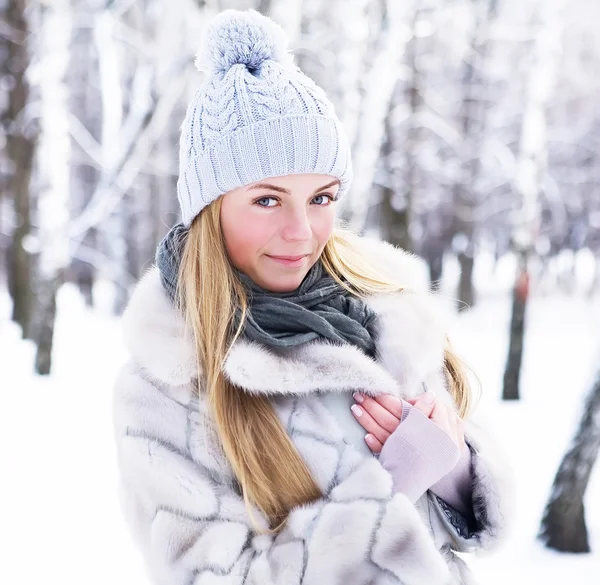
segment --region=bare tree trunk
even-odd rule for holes
[[[520,259],[516,281],[513,290],[508,357],[505,370],[503,384],[503,400],[518,400],[520,396],[520,376],[523,353],[526,311],[529,294],[529,273],[527,269],[527,258],[524,254]]]
[[[101,182],[109,182],[109,175],[119,157],[119,135],[122,130],[124,115],[124,98],[122,84],[124,59],[114,33],[117,22],[114,9],[107,9],[96,16],[94,35],[99,57],[99,79],[101,90],[102,123],[101,138],[102,166],[103,172]],[[126,226],[129,219],[128,212],[129,194],[125,193],[118,203],[116,209],[104,223],[101,230],[102,242],[111,263],[115,288],[114,311],[116,315],[121,314],[127,302],[128,268],[128,254],[126,238]],[[137,20],[138,13],[135,9],[130,19]],[[131,113],[135,113],[136,104],[131,104]],[[139,23],[133,22],[134,27]]]
[[[379,2],[381,10],[380,19],[380,33],[377,38],[372,54],[366,56],[366,61],[369,65],[364,82],[364,92],[356,134],[352,145],[354,158],[359,164],[355,166],[355,176],[351,190],[343,200],[341,217],[349,222],[353,229],[360,232],[364,229],[369,208],[372,200],[371,196],[380,149],[385,136],[385,118],[388,113],[396,82],[396,77],[393,72],[399,70],[406,43],[410,37],[410,31],[404,19],[409,5],[389,0]]]
[[[68,242],[65,236],[69,220],[69,185],[70,143],[68,115],[68,96],[66,77],[69,64],[69,52],[71,33],[70,0],[57,0],[41,7],[41,41],[42,61],[46,58],[53,67],[44,67],[43,61],[39,66],[44,72],[40,80],[41,126],[39,168],[40,181],[39,212],[39,283],[37,289],[37,315],[35,372],[42,375],[48,375],[51,369],[54,328],[56,316],[56,294],[63,281],[65,269],[69,262]]]
[[[457,255],[460,268],[458,292],[459,311],[473,306],[475,302],[475,294],[473,278],[476,248],[475,235],[476,210],[479,204],[478,180],[481,174],[481,147],[483,143],[486,126],[486,117],[488,106],[482,93],[486,85],[482,74],[486,69],[486,61],[489,48],[488,27],[496,17],[497,7],[497,0],[473,0],[472,5],[476,15],[472,31],[471,48],[463,62],[462,85],[463,98],[461,116],[463,144],[460,179],[454,186],[453,195],[455,217],[453,231],[458,236],[460,244]]]
[[[424,100],[422,95],[423,83],[419,60],[419,40],[416,29],[426,9],[415,6],[412,19],[410,40],[406,44],[406,59],[411,75],[407,90],[410,113],[406,138],[401,149],[404,153],[405,162],[404,166],[403,181],[393,179],[400,170],[395,167],[392,160],[396,151],[391,117],[398,100],[392,98],[385,122],[385,133],[386,139],[383,147],[382,157],[388,169],[387,185],[384,186],[381,210],[381,216],[384,239],[410,252],[414,249],[411,232],[414,202],[417,196],[419,179],[418,152],[421,140],[420,122],[418,118],[423,106]],[[392,95],[397,95],[400,84],[398,84]]]
[[[144,261],[153,262],[156,248],[171,226],[177,223],[180,213],[176,193],[177,176],[166,174],[154,176],[150,186],[149,200],[147,212],[149,214],[147,227],[148,233],[144,234],[147,245],[144,250]],[[169,139],[158,142],[156,150],[156,154],[160,161],[167,167],[169,163],[176,169],[178,136],[178,124],[172,123],[168,132]],[[174,113],[174,120],[183,119],[184,111],[177,109]]]
[[[373,2],[366,0],[302,0],[300,8],[299,35],[299,42],[292,42],[297,63],[304,72],[323,88],[334,105],[347,133],[350,143],[354,145],[358,131],[360,111],[359,104],[362,98],[361,84],[371,63],[369,59],[369,42],[377,35],[379,20],[375,17],[373,21],[374,36],[370,34],[363,42],[349,42],[349,37],[355,29],[354,22],[363,22],[373,17],[370,13],[382,10],[381,5],[389,0],[380,0]],[[344,20],[339,18],[341,11],[345,16]],[[280,6],[284,4],[286,0],[280,0]],[[335,69],[337,76],[330,75]],[[336,31],[328,35],[327,31]],[[271,13],[280,12],[272,9]]]
[[[600,449],[600,369],[595,381],[584,403],[582,417],[572,443],[562,460],[554,480],[549,500],[546,506],[538,536],[548,547],[563,552],[581,553],[590,551],[585,518],[584,497],[590,477]]]
[[[271,0],[259,0],[257,8],[256,8],[258,12],[267,16],[270,16],[271,4]]]
[[[9,292],[13,301],[12,314],[12,319],[21,326],[23,338],[32,339],[32,324],[34,304],[34,297],[32,287],[32,278],[33,270],[31,257],[23,245],[24,240],[31,230],[30,211],[30,196],[29,187],[31,172],[29,168],[16,172],[14,179],[14,202],[15,212],[19,222],[13,234],[12,243],[9,251],[8,276]],[[32,160],[35,147],[30,141],[23,141],[23,148],[20,153],[19,158]]]
[[[24,74],[29,64],[28,44],[28,25],[25,11],[27,3],[23,0],[17,0],[9,3],[4,16],[8,29],[2,36],[7,58],[3,65],[2,78],[12,77],[8,94],[8,106],[3,115],[2,123],[6,136],[7,146],[6,150],[10,163],[10,169],[7,181],[7,192],[13,199],[16,221],[16,225],[7,254],[8,266],[8,287],[12,302],[12,319],[21,326],[23,337],[30,338],[32,334],[31,328],[33,307],[32,276],[32,263],[30,255],[23,246],[23,241],[31,230],[30,207],[30,191],[31,171],[35,151],[36,131],[31,125],[26,129],[27,119],[26,109],[29,99],[29,86]]]
[[[441,285],[442,278],[443,272],[443,249],[440,254],[427,258],[427,262],[428,266],[430,283],[432,290],[439,290]]]
[[[561,5],[545,4],[534,45],[533,61],[528,82],[527,94],[521,134],[520,149],[515,182],[521,199],[519,215],[513,227],[512,245],[519,262],[513,298],[509,349],[505,371],[503,393],[503,399],[518,399],[520,395],[519,383],[523,350],[529,283],[529,262],[534,250],[536,236],[539,230],[540,211],[538,198],[541,191],[547,163],[547,124],[545,111],[556,77],[556,68],[558,59],[561,21],[560,17]]]
[[[88,204],[83,212],[72,221],[68,230],[68,236],[74,240],[75,244],[79,244],[87,231],[105,220],[115,209],[124,195],[131,186],[155,145],[164,135],[165,130],[171,118],[171,114],[185,86],[186,79],[183,73],[183,65],[178,63],[171,68],[165,83],[165,93],[158,96],[157,102],[153,98],[153,68],[145,64],[138,67],[135,72],[135,80],[132,84],[130,115],[123,121],[123,128],[118,138],[118,151],[112,159],[112,165],[107,169],[103,169],[103,175]]]
[[[474,235],[471,231],[471,229],[467,229],[468,234],[467,236],[471,241],[466,250],[458,254],[458,259],[460,267],[460,275],[458,293],[458,297],[460,300],[459,309],[462,310],[472,307],[475,302],[475,291],[473,281],[473,276],[475,260],[475,247],[472,242]]]
[[[401,207],[397,200],[402,201],[402,196],[399,197],[397,191],[402,188],[396,178],[397,169],[393,162],[393,155],[395,151],[394,129],[391,123],[391,114],[395,105],[395,99],[390,104],[390,109],[385,121],[385,139],[381,151],[381,160],[385,168],[385,178],[381,187],[380,222],[381,236],[389,242],[406,250],[411,250],[410,232],[409,201],[410,194],[405,192],[406,197]],[[407,187],[405,191],[411,188]]]
[[[54,331],[56,316],[56,295],[60,287],[64,281],[63,275],[65,271],[61,270],[54,274],[52,278],[46,278],[37,285],[37,301],[38,309],[40,314],[36,329],[36,339],[37,349],[35,359],[35,372],[42,375],[47,375],[51,372]]]
[[[594,276],[588,292],[588,296],[591,297],[598,292],[600,292],[600,253],[595,258]]]
[[[101,124],[100,111],[100,98],[97,88],[98,84],[97,67],[97,52],[94,47],[92,30],[87,27],[75,28],[71,54],[71,63],[68,73],[68,80],[70,92],[70,107],[73,118],[78,120],[94,141],[99,144],[99,128]],[[75,134],[73,161],[71,172],[72,196],[71,206],[75,216],[79,215],[89,202],[92,194],[98,183],[99,174],[96,167],[98,163],[87,143],[83,143],[83,138]],[[99,262],[92,259],[96,256],[98,236],[96,228],[92,227],[87,231],[79,248],[74,254],[70,264],[68,278],[76,283],[88,307],[94,306],[93,289]]]

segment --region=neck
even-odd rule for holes
[[[244,335],[251,340],[273,347],[291,347],[321,338],[335,342],[355,345],[369,355],[373,355],[375,349],[372,328],[375,315],[361,300],[352,295],[324,270],[319,260],[313,265],[300,285],[296,290],[284,293],[276,293],[267,291],[253,282],[245,275],[240,276],[248,290],[248,311],[244,325]],[[236,329],[241,318],[241,311],[237,311]]]

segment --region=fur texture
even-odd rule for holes
[[[291,585],[440,584],[475,583],[465,563],[452,552],[487,550],[500,540],[510,516],[509,472],[501,457],[473,422],[466,425],[467,439],[473,452],[472,473],[477,530],[468,537],[459,535],[430,492],[413,505],[403,494],[393,494],[391,477],[376,458],[363,454],[345,441],[342,431],[322,401],[322,392],[352,392],[359,389],[370,395],[389,393],[405,398],[418,395],[425,384],[449,402],[441,367],[447,320],[438,299],[425,290],[418,263],[409,255],[384,243],[365,242],[390,271],[402,275],[409,291],[371,297],[369,301],[380,317],[377,360],[371,359],[354,348],[320,341],[277,352],[239,339],[233,346],[224,367],[225,374],[244,391],[270,395],[280,419],[325,494],[319,501],[294,509],[284,530],[275,538],[254,531],[230,467],[222,452],[203,397],[192,340],[185,335],[182,319],[164,293],[155,267],[141,279],[124,316],[125,338],[133,359],[121,371],[115,385],[114,404],[115,435],[121,476],[123,512],[147,562],[149,574],[155,584]],[[257,509],[252,516],[265,528],[267,522]]]

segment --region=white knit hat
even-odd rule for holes
[[[339,197],[347,191],[353,176],[349,144],[333,106],[321,89],[293,63],[292,55],[288,53],[285,33],[274,21],[253,10],[245,11],[227,10],[214,17],[208,26],[203,46],[196,58],[197,67],[208,71],[207,78],[190,103],[181,130],[179,172],[177,188],[183,223],[187,228],[203,208],[229,190],[269,177],[300,173],[318,173],[331,175],[340,179]]]

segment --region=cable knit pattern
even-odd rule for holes
[[[340,178],[340,197],[348,190],[352,176],[352,169],[349,143],[332,105],[323,91],[294,64],[282,29],[272,20],[252,10],[246,11],[227,10],[215,17],[208,27],[203,46],[196,59],[198,67],[208,69],[208,74],[203,85],[195,94],[188,107],[181,129],[179,176],[177,188],[184,226],[188,227],[196,215],[207,205],[227,191],[268,177],[299,173],[321,173]]]
[[[240,120],[235,103],[236,87],[235,78],[240,76],[245,67],[240,66],[231,69],[222,81],[215,78],[209,83],[201,99],[203,99],[202,106],[193,110],[198,114],[198,119],[191,118],[193,132],[189,139],[193,140],[196,135],[199,139],[200,153],[208,148],[210,144],[220,139],[224,134],[235,131],[240,125]]]

